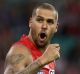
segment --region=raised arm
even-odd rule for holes
[[[21,45],[16,45],[12,47],[7,56],[6,59],[5,71],[4,74],[37,74],[38,71],[45,65],[51,62],[60,56],[59,54],[59,50],[57,50],[61,48],[60,47],[56,45],[49,45],[49,46],[46,50],[43,55],[34,61],[33,62],[32,57],[30,53],[25,46]]]
[[[39,71],[37,70],[39,70],[41,66],[38,61],[39,60],[37,60],[33,62],[32,57],[30,53],[25,46],[21,45],[15,45],[12,47],[11,48],[8,54],[7,55],[5,62],[5,70],[4,74],[35,74],[33,73],[37,74],[35,73]],[[35,72],[34,73],[34,71],[35,71]]]

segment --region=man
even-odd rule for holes
[[[24,35],[22,36],[20,40],[13,45],[7,55],[5,63],[5,70],[4,74],[54,74],[55,64],[55,60],[59,58],[60,56],[59,52],[60,48],[59,44],[50,44],[50,41],[52,37],[57,31],[58,14],[58,13],[55,8],[51,5],[47,3],[44,3],[40,5],[33,10],[32,17],[30,19],[29,24],[30,30],[28,36]]]

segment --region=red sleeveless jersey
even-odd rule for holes
[[[42,55],[42,52],[36,47],[37,46],[33,44],[31,40],[30,42],[30,39],[25,35],[24,34],[18,42],[16,42],[16,44],[20,44],[24,45],[28,48],[31,53],[33,60],[34,61],[35,60]],[[55,74],[55,69],[54,71],[55,66],[55,63],[53,62],[49,64],[44,66],[37,74]]]

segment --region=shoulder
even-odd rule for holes
[[[30,52],[27,47],[21,44],[15,44],[12,46],[11,47],[8,53],[7,52],[7,56],[11,55],[12,54],[21,54],[19,53],[24,54],[26,54],[24,53],[30,54]]]
[[[16,44],[12,46],[6,56],[6,61],[8,61],[7,65],[8,63],[11,64],[12,64],[16,62],[17,61],[21,62],[20,61],[22,62],[23,59],[25,63],[28,63],[27,64],[31,62],[32,62],[32,56],[29,50],[28,49],[28,48],[21,44]],[[26,62],[25,62],[25,61],[26,61]]]

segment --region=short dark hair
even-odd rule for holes
[[[58,18],[58,13],[54,6],[48,3],[43,3],[36,5],[37,6],[33,9],[32,16],[32,17],[36,15],[36,10],[39,8],[46,9],[54,11],[56,11],[57,14],[55,15],[57,15],[56,18],[57,20]]]

